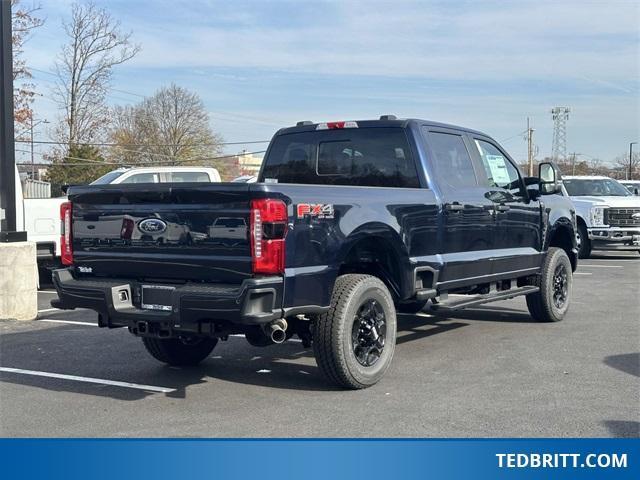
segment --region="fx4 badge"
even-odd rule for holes
[[[297,218],[303,218],[307,216],[314,217],[320,219],[330,219],[334,218],[334,206],[331,204],[297,204]]]

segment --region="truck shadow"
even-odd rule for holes
[[[578,264],[578,269],[581,262],[589,262],[589,260],[619,260],[636,261],[640,260],[640,255],[636,252],[605,252],[593,251],[588,259],[582,259]]]
[[[603,362],[610,367],[632,375],[636,377],[640,377],[640,353],[630,353],[626,354],[623,354],[608,356],[604,358]]]
[[[436,310],[426,312],[439,319],[462,319],[478,321],[514,323],[538,323],[530,315],[527,311],[523,310],[503,307],[492,306],[490,307],[476,307],[463,310],[447,312],[444,311],[440,312]]]
[[[605,426],[609,431],[612,437],[619,438],[636,438],[640,437],[640,422],[634,421],[607,420],[603,422]]]
[[[140,388],[131,388],[8,372],[0,372],[0,383],[28,386],[49,391],[106,397],[126,401],[140,400],[150,396],[165,395],[172,398],[187,398],[189,387],[215,380],[278,389],[310,391],[335,391],[340,389],[327,382],[315,363],[312,348],[305,349],[301,343],[291,341],[263,348],[251,347],[243,338],[235,337],[219,344],[210,357],[197,367],[179,368],[162,365],[149,356],[138,339],[121,330],[104,331],[93,328],[62,325],[48,328],[3,333],[0,345],[0,366],[27,370],[133,383],[175,389],[169,393],[158,393]],[[469,325],[462,322],[453,322],[424,315],[398,315],[398,351],[406,342],[415,342]]]

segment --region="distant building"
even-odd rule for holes
[[[247,153],[244,149],[238,156],[238,162],[240,170],[240,175],[250,175],[257,176],[261,167],[263,157],[259,157],[251,153]]]

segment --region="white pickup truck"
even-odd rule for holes
[[[566,193],[574,203],[577,217],[579,258],[588,258],[593,249],[606,250],[615,250],[640,251],[640,197],[634,195],[626,188],[616,180],[602,176],[563,176],[563,185]]]

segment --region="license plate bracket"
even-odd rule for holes
[[[173,311],[173,297],[172,293],[176,288],[172,286],[154,285],[141,285],[141,308],[146,310],[165,311]]]

